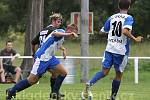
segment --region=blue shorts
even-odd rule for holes
[[[121,72],[123,72],[127,63],[128,59],[128,57],[129,56],[125,55],[116,54],[105,51],[104,54],[104,56],[102,62],[103,67],[106,68],[110,69],[112,66],[113,64],[115,69],[115,70]]]
[[[53,69],[51,70],[55,69],[58,64],[60,64],[60,62],[55,56],[51,56],[53,57],[49,60],[47,61],[42,61],[38,58],[36,58],[32,68],[31,73],[40,77],[42,77],[42,76],[47,70],[48,69]]]

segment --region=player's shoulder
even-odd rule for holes
[[[132,15],[126,14],[127,18],[126,16],[126,20],[133,20],[133,19]]]
[[[55,30],[56,28],[52,25],[48,25],[47,27],[43,28],[43,30]]]

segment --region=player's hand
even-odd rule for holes
[[[16,58],[20,57],[20,54],[18,52],[15,56]]]
[[[72,32],[72,34],[76,39],[78,36],[76,33]]]
[[[139,36],[135,38],[136,43],[137,42],[141,42],[143,38],[142,36]]]

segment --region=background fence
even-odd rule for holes
[[[67,60],[62,60],[61,62],[65,65],[68,70],[69,68],[69,74],[67,78],[66,79],[66,83],[74,83],[74,79],[73,79],[75,76],[75,71],[74,73],[75,69],[74,60],[68,60],[71,59],[101,59],[104,57],[88,57],[74,56],[67,56]],[[134,61],[134,80],[135,84],[138,84],[139,82],[139,77],[138,79],[139,73],[138,69],[139,67],[139,60],[144,59],[145,60],[149,60],[150,58],[150,57],[129,57],[129,59],[133,59]],[[30,59],[34,57],[30,56],[19,56],[18,58],[22,59],[26,58],[30,58]],[[0,56],[0,58],[12,58],[12,56]],[[64,57],[60,56],[56,56],[57,58],[61,58],[61,59]]]

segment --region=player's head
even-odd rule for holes
[[[71,32],[78,33],[78,28],[76,24],[69,24],[66,29],[66,32]]]
[[[131,0],[119,0],[118,6],[120,10],[128,10],[130,8]]]
[[[6,47],[7,51],[10,51],[12,49],[13,45],[12,41],[8,40],[7,42],[6,40]]]
[[[78,28],[76,24],[72,24],[68,25],[66,29],[66,33],[70,33],[73,32],[77,34],[78,34]],[[68,36],[71,38],[74,38],[73,34],[72,36]]]
[[[50,16],[50,21],[53,26],[58,28],[58,26],[59,28],[62,23],[62,15],[59,13],[54,13],[54,14]]]

